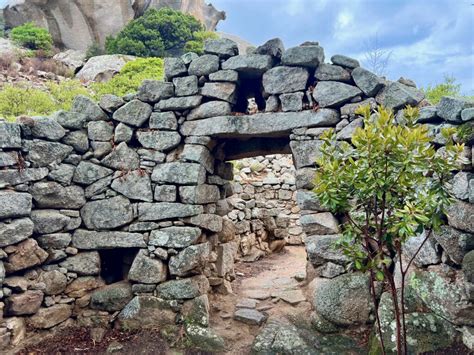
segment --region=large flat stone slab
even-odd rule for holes
[[[181,128],[181,132],[184,136],[199,135],[219,137],[260,136],[277,136],[288,135],[292,129],[303,127],[332,126],[338,123],[340,119],[339,115],[335,110],[325,109],[321,109],[316,112],[312,111],[275,113],[260,113],[249,116],[223,116],[194,121],[185,122]]]
[[[260,325],[265,321],[267,317],[262,313],[254,309],[240,308],[234,314],[234,319],[241,322],[251,325]]]
[[[142,234],[138,233],[132,233],[116,231],[108,232],[89,231],[80,229],[76,230],[72,238],[72,242],[73,246],[79,249],[102,249],[125,248],[145,248],[146,244]]]

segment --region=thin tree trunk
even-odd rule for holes
[[[406,273],[403,271],[402,262],[401,248],[399,248],[399,259],[401,275],[401,294],[400,298],[401,310],[402,317],[403,337],[403,343],[404,353],[408,355],[407,342],[407,335],[406,337],[407,332],[406,328],[405,311],[405,285]]]
[[[380,319],[378,312],[378,305],[379,305],[376,298],[376,292],[374,284],[375,281],[374,274],[373,270],[371,268],[370,273],[370,284],[372,299],[374,306],[375,313],[378,332],[380,340],[381,350],[382,348],[382,354],[385,355],[386,353],[381,326]]]
[[[388,280],[390,285],[390,289],[395,312],[396,330],[396,335],[397,355],[403,355],[402,337],[401,314],[398,299],[397,291],[393,276],[393,274],[385,267],[385,274]]]

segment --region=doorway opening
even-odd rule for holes
[[[134,259],[138,252],[138,249],[134,248],[124,248],[122,249],[115,249],[99,250],[99,252],[101,263],[101,270],[100,275],[107,285],[121,281],[126,280],[130,269]]]

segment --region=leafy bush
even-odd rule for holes
[[[456,83],[456,79],[451,76],[445,76],[444,80],[445,81],[441,83],[434,86],[430,85],[424,90],[426,97],[430,103],[435,104],[439,103],[439,102],[443,96],[459,96],[460,94],[461,85]]]
[[[92,83],[90,87],[97,99],[106,94],[113,94],[118,96],[122,96],[131,93],[136,92],[142,81],[148,79],[162,80],[164,72],[163,65],[163,60],[160,58],[139,58],[125,64],[121,71],[110,80],[104,83]]]
[[[203,54],[204,50],[204,42],[209,39],[216,39],[220,37],[214,32],[208,31],[198,31],[193,34],[193,39],[187,42],[184,47],[184,51],[187,52],[194,52],[200,55]]]
[[[202,24],[192,16],[165,7],[159,10],[153,9],[147,10],[144,15],[132,21],[115,37],[108,37],[106,41],[106,51],[110,54],[126,54],[144,57],[159,57],[169,54],[176,54],[181,52],[187,42],[194,39],[194,33],[204,30]]]
[[[55,104],[51,96],[46,92],[33,88],[27,88],[10,85],[5,85],[0,92],[0,117],[4,117],[8,119],[12,119],[21,115],[46,115],[54,111],[55,107]]]
[[[10,35],[13,42],[19,45],[30,49],[37,50],[44,50],[48,51],[51,50],[53,42],[51,35],[46,29],[35,26],[33,23],[26,23],[22,25],[14,28],[13,28]]]
[[[54,103],[54,108],[50,113],[60,110],[70,110],[74,99],[77,95],[92,96],[88,89],[83,86],[78,80],[66,80],[59,83],[52,82],[47,85],[49,94],[52,99]]]
[[[392,111],[380,107],[373,116],[370,107],[366,106],[355,112],[364,116],[364,128],[357,128],[352,137],[352,145],[337,140],[333,129],[329,130],[321,136],[323,143],[320,149],[320,157],[316,162],[319,167],[315,178],[315,192],[322,205],[339,214],[347,221],[337,247],[353,262],[356,269],[369,272],[371,290],[374,306],[377,307],[375,281],[383,282],[382,288],[390,290],[395,313],[397,337],[397,354],[407,354],[404,299],[405,281],[408,270],[419,250],[407,258],[403,246],[407,240],[424,232],[423,245],[432,233],[444,223],[444,213],[452,200],[448,183],[454,171],[459,169],[459,160],[465,146],[453,143],[450,129],[442,132],[448,143],[444,155],[436,152],[427,126],[416,124],[419,110],[407,107],[404,113],[406,125],[396,125]],[[401,282],[401,306],[395,284],[395,272],[399,275]],[[384,350],[383,337],[380,335],[381,346]],[[375,311],[378,326],[381,323]],[[406,257],[408,262],[400,262]]]
[[[90,45],[87,49],[86,54],[86,60],[90,59],[90,58],[104,54],[104,52],[103,50],[98,43],[94,42],[94,43]]]

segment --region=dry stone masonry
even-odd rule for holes
[[[31,329],[49,329],[61,324],[75,324],[93,327],[172,327],[183,323],[188,338],[198,342],[207,339],[218,348],[224,345],[209,327],[208,292],[231,293],[234,258],[239,248],[236,227],[228,216],[234,208],[232,201],[233,160],[272,154],[292,154],[295,167],[295,185],[310,268],[315,274],[328,279],[315,292],[313,319],[322,332],[370,322],[374,316],[368,300],[367,276],[349,272],[350,266],[345,258],[330,246],[341,231],[338,217],[325,210],[311,192],[321,132],[334,126],[341,142],[348,142],[354,129],[363,123],[354,112],[358,106],[382,104],[397,111],[409,104],[421,107],[421,120],[428,124],[442,153],[441,127],[456,126],[467,142],[465,153],[470,162],[453,180],[453,191],[457,198],[448,216],[448,224],[432,239],[418,259],[416,277],[412,280],[415,306],[410,311],[423,309],[426,313],[409,313],[408,317],[422,335],[454,340],[462,329],[465,343],[473,344],[473,285],[474,181],[472,173],[473,103],[456,98],[443,98],[437,107],[429,105],[410,80],[387,81],[360,67],[356,60],[337,54],[326,63],[323,48],[313,41],[285,50],[280,40],[273,39],[249,54],[239,54],[236,43],[222,39],[208,42],[202,57],[192,53],[165,60],[166,82],[144,81],[138,93],[121,98],[106,94],[98,104],[83,96],[76,97],[71,112],[59,112],[50,117],[22,118],[15,123],[0,122],[0,294],[3,317],[0,330],[1,346],[15,345],[22,340],[26,324]],[[384,312],[388,339],[392,312],[386,307],[378,311]],[[418,246],[415,238],[406,248],[413,250]],[[280,231],[288,226],[275,219]]]

